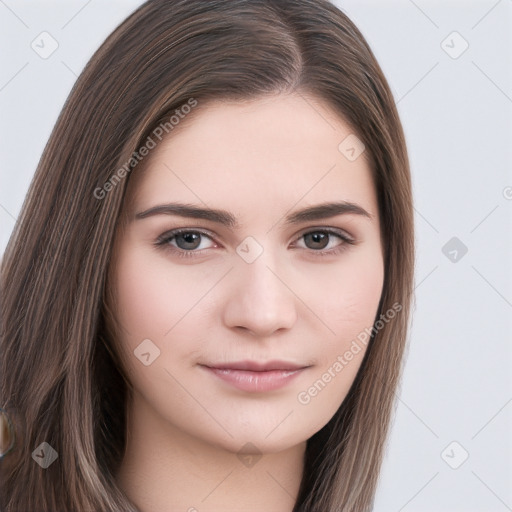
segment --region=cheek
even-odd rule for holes
[[[326,323],[335,334],[327,337],[331,346],[338,346],[355,337],[360,332],[373,324],[378,307],[382,292],[384,275],[383,262],[380,252],[377,250],[351,255],[335,271],[327,269],[323,270],[326,274],[321,277],[322,286],[318,288],[315,301],[318,305],[318,310],[321,311]]]
[[[179,331],[187,326],[187,313],[198,299],[196,295],[203,292],[181,278],[178,272],[169,273],[169,264],[165,265],[165,258],[159,258],[136,243],[127,244],[120,249],[113,281],[115,286],[116,306],[115,311],[121,330],[117,339],[118,350],[128,377],[137,391],[143,395],[146,401],[151,402],[156,409],[164,408],[171,390],[175,397],[180,397],[179,387],[173,387],[174,382],[164,370],[169,370],[174,376],[176,367],[181,368],[178,362],[187,357],[187,344],[174,343],[171,351],[167,349],[179,332],[184,338],[191,333]],[[150,353],[149,365],[145,365],[142,354]]]
[[[159,276],[158,269],[146,264],[140,254],[133,250],[125,251],[124,255],[119,259],[116,277],[116,295],[118,303],[118,316],[125,330],[133,338],[142,337],[148,337],[149,332],[155,332],[158,328],[154,321],[161,318],[167,302],[165,295],[162,295],[162,290],[166,288],[163,276]]]
[[[381,296],[384,276],[383,262],[380,250],[359,253],[349,258],[334,272],[330,271],[330,279],[322,278],[323,285],[316,295],[316,303],[322,319],[330,329],[323,338],[322,349],[318,354],[318,366],[311,378],[308,387],[304,388],[298,398],[299,403],[309,406],[305,409],[311,412],[314,408],[316,413],[325,417],[326,421],[334,414],[348,392],[364,357]]]
[[[178,372],[182,370],[182,365],[188,365],[191,354],[200,349],[203,333],[208,330],[208,321],[217,317],[208,311],[208,300],[203,299],[218,278],[217,273],[210,270],[208,274],[195,272],[194,277],[187,278],[186,271],[177,267],[173,268],[165,257],[157,256],[146,248],[132,242],[125,245],[119,252],[116,271],[114,275],[115,293],[117,299],[115,312],[121,328],[117,341],[126,369],[139,384],[153,386],[150,377],[158,379],[155,375],[163,368]],[[147,367],[141,365],[135,356],[136,352],[143,341],[148,339],[152,341],[151,347],[155,352],[160,351],[157,359]],[[147,380],[146,384],[142,384],[141,379]]]
[[[174,326],[193,304],[195,295],[199,293],[196,285],[192,286],[186,282],[176,273],[171,274],[165,263],[165,258],[156,258],[145,249],[132,245],[121,252],[118,262],[117,271],[115,278],[118,309],[117,313],[127,334],[134,340],[154,337],[160,339]]]

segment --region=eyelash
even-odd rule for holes
[[[157,248],[170,251],[181,258],[193,258],[206,249],[200,250],[186,250],[174,247],[168,243],[178,235],[186,233],[196,233],[213,240],[212,234],[200,229],[179,228],[165,233],[159,236],[154,244]],[[347,249],[349,245],[355,245],[357,241],[340,231],[329,228],[315,228],[301,234],[297,241],[309,234],[322,233],[333,235],[341,239],[344,242],[330,250],[318,250],[306,249],[316,257],[321,257],[337,255]]]

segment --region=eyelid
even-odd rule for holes
[[[328,226],[310,226],[305,228],[295,235],[292,243],[295,244],[308,234],[318,232],[322,232],[336,236],[341,239],[341,243],[330,249],[323,249],[317,250],[299,247],[304,250],[313,257],[322,257],[335,256],[340,254],[351,246],[357,245],[359,242],[345,230],[340,228]],[[206,228],[184,227],[169,230],[160,235],[156,240],[154,244],[158,249],[165,249],[181,258],[197,258],[203,255],[209,248],[197,250],[189,250],[181,249],[170,244],[169,242],[181,233],[188,233],[193,232],[198,233],[211,239],[214,244],[219,244],[216,240],[217,236]],[[296,247],[291,248],[296,250]]]
[[[318,225],[310,226],[301,230],[294,236],[293,240],[296,240],[309,233],[315,231],[329,231],[351,240],[355,242],[356,241],[355,237],[345,230],[334,226]],[[215,240],[219,237],[215,233],[205,228],[193,227],[188,227],[171,229],[161,234],[157,239],[157,241],[162,241],[184,232],[197,232]]]
[[[177,228],[169,230],[165,232],[158,236],[155,242],[156,245],[162,245],[171,239],[183,233],[189,233],[191,232],[198,233],[211,239],[216,243],[218,243],[215,240],[217,236],[216,234],[206,229],[200,228],[190,227],[192,228]],[[191,250],[187,252],[192,252]],[[199,252],[198,250],[194,252]]]
[[[322,225],[324,226],[311,226],[300,231],[300,235],[298,235],[298,239],[299,238],[311,232],[315,232],[320,231],[328,232],[332,234],[337,234],[337,235],[352,241],[355,242],[357,239],[344,229],[332,226]]]

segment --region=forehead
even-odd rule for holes
[[[133,170],[130,182],[135,204],[143,206],[174,200],[206,203],[212,206],[218,201],[240,207],[266,203],[275,210],[277,204],[292,204],[304,198],[306,202],[345,200],[365,202],[368,209],[376,210],[372,175],[365,150],[356,158],[347,158],[347,140],[359,153],[358,139],[352,127],[320,99],[302,94],[289,94],[236,102],[210,101],[203,105],[199,102],[191,116],[183,118],[173,131],[159,142],[146,159]]]

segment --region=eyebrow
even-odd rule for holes
[[[182,217],[206,220],[217,223],[232,229],[239,229],[240,225],[234,215],[228,211],[219,209],[205,208],[193,205],[180,203],[170,203],[154,206],[141,212],[135,213],[134,220],[144,219],[156,215],[174,215]],[[293,225],[308,221],[312,221],[324,219],[344,214],[354,214],[371,219],[374,217],[358,204],[344,201],[338,202],[330,202],[304,208],[289,215],[285,218],[285,225]]]

